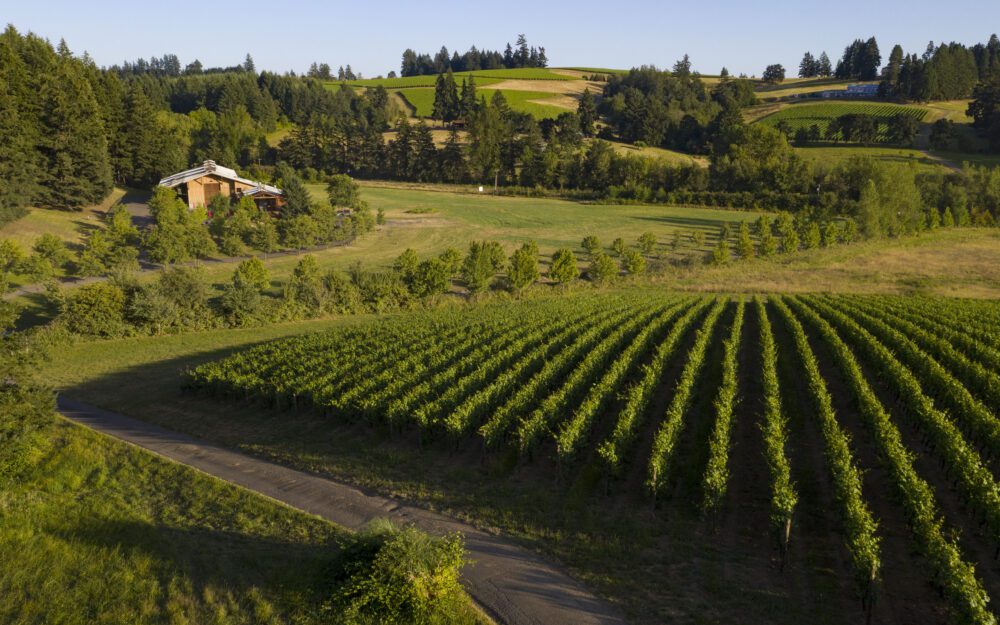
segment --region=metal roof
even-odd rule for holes
[[[220,166],[211,160],[205,160],[201,166],[177,173],[162,179],[158,185],[172,188],[207,175],[212,175],[252,186],[257,190],[261,190],[276,195],[283,195],[283,191],[279,188],[241,177],[232,169]],[[244,193],[245,196],[257,192],[252,190]]]

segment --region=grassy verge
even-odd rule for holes
[[[53,429],[46,449],[39,451],[29,476],[0,492],[0,561],[18,565],[0,567],[0,620],[5,622],[92,623],[243,623],[320,622],[315,613],[329,589],[324,587],[325,569],[338,551],[343,531],[319,519],[305,515],[69,423],[60,421]]]
[[[332,524],[62,419],[48,425],[43,441],[34,448],[26,467],[0,488],[0,562],[17,565],[0,567],[0,621],[7,623],[111,623],[322,624],[354,625],[362,621],[344,615],[350,604],[334,598],[350,582],[349,570],[365,576],[372,565],[357,550],[358,543],[373,544],[371,532],[358,537]],[[490,622],[461,591],[448,594],[447,610],[433,621],[442,625],[486,625]]]

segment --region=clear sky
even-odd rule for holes
[[[120,0],[0,0],[0,19],[57,42],[64,37],[75,54],[88,51],[100,66],[174,52],[184,65],[197,58],[207,67],[239,64],[249,51],[259,69],[303,72],[312,61],[327,62],[334,68],[348,64],[368,77],[399,70],[400,53],[407,47],[433,54],[443,45],[462,52],[474,44],[480,48],[501,49],[523,31],[531,44],[545,46],[552,66],[575,66],[625,68],[647,63],[667,67],[687,52],[698,72],[715,75],[723,65],[733,73],[760,74],[767,63],[783,63],[793,76],[803,53],[827,51],[835,63],[850,40],[876,35],[885,60],[893,44],[901,43],[907,51],[922,52],[928,41],[982,42],[1000,28],[1000,0],[981,0],[843,0],[839,2],[777,1],[756,2],[725,0],[684,2],[640,0],[553,2],[506,0],[496,3],[467,2],[258,0],[199,2],[184,0],[152,3]]]

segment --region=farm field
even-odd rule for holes
[[[866,102],[822,102],[818,103],[806,103],[790,105],[759,119],[756,123],[774,127],[783,122],[789,125],[793,132],[801,128],[807,129],[817,124],[822,134],[833,119],[846,114],[860,114],[871,115],[884,121],[893,116],[906,115],[921,121],[927,114],[927,110],[921,107],[907,106],[886,103]],[[880,141],[884,140],[884,133],[880,133]]]
[[[687,165],[696,164],[700,166],[708,167],[708,159],[702,156],[686,154],[682,152],[649,146],[641,147],[626,143],[614,141],[608,141],[617,152],[623,154],[637,155],[650,158],[659,159],[664,159],[675,165]]]
[[[537,119],[545,119],[554,118],[570,109],[556,105],[544,104],[545,100],[557,98],[559,94],[540,91],[525,91],[502,89],[503,94],[512,110],[532,115]],[[429,118],[433,115],[434,93],[434,88],[407,88],[396,91],[413,107],[415,116]],[[481,88],[477,87],[477,96],[490,101],[496,89]]]
[[[453,74],[460,86],[463,78],[472,77],[476,80],[477,87],[505,80],[523,80],[566,81],[577,80],[578,77],[562,73],[545,68],[520,68],[512,69],[479,70],[470,72],[457,72]],[[434,87],[438,75],[424,75],[393,78],[381,78],[345,81],[348,85],[360,87],[369,87],[382,86],[388,89],[395,89],[411,87]],[[331,81],[326,83],[328,87],[340,85],[340,81]]]
[[[814,162],[834,166],[849,159],[860,156],[869,157],[880,162],[902,164],[914,164],[920,173],[947,173],[951,171],[948,165],[952,160],[943,156],[940,160],[921,150],[909,148],[880,147],[852,145],[841,145],[831,146],[816,146],[794,147],[795,151],[799,156]]]
[[[749,298],[628,289],[617,292],[487,305],[461,310],[297,324],[266,329],[77,344],[43,372],[66,394],[265,456],[408,498],[508,532],[567,563],[574,573],[625,607],[636,623],[725,621],[854,623],[864,618],[861,597],[874,588],[873,623],[951,623],[963,615],[984,623],[976,599],[1000,593],[1000,567],[992,558],[996,546],[993,460],[998,342],[991,329],[1000,314],[996,303],[946,299],[815,295]],[[302,335],[273,343],[258,342],[292,332]],[[182,383],[199,387],[197,394],[180,394]]]

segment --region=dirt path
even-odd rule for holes
[[[70,420],[294,507],[351,529],[358,529],[374,518],[387,517],[401,523],[411,523],[433,534],[461,531],[472,563],[463,570],[464,582],[469,594],[492,618],[505,625],[624,625],[625,621],[615,608],[594,596],[560,569],[537,555],[506,540],[444,516],[395,500],[364,492],[358,488],[243,454],[115,413],[66,398],[59,398],[59,411]]]

